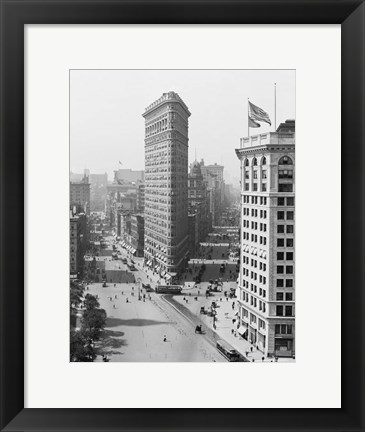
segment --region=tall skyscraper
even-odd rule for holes
[[[295,120],[287,120],[273,132],[242,138],[240,147],[236,153],[241,162],[241,259],[238,297],[240,334],[268,356],[293,356],[295,352],[295,259],[294,255],[295,185]]]
[[[186,105],[176,92],[167,92],[146,108],[143,116],[145,120],[145,259],[148,265],[152,267],[164,277],[169,280],[184,267],[188,252],[188,194],[187,190],[188,182],[188,120],[190,113]]]

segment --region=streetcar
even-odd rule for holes
[[[178,285],[157,285],[155,289],[155,292],[161,294],[181,294],[182,288],[182,286]]]
[[[243,362],[245,361],[238,351],[236,351],[231,345],[226,342],[222,340],[218,340],[216,344],[216,346],[219,352],[230,362]]]

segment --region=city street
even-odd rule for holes
[[[133,361],[138,362],[149,361],[164,362],[178,361],[185,362],[219,362],[226,361],[218,352],[214,346],[201,335],[194,333],[194,326],[179,313],[161,298],[158,294],[141,292],[142,296],[146,296],[145,301],[138,299],[138,293],[137,284],[109,284],[104,288],[99,284],[91,284],[88,293],[98,296],[101,307],[106,310],[108,316],[105,331],[105,338],[98,344],[98,348],[113,362]],[[101,361],[100,355],[95,361]],[[163,341],[166,335],[166,342]]]

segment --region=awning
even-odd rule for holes
[[[238,311],[234,314],[236,316],[240,313]],[[234,288],[233,290],[235,290]]]
[[[168,280],[172,278],[173,277],[169,274],[166,274],[166,279]]]
[[[238,333],[243,337],[246,333],[248,330],[248,328],[240,329],[242,328],[238,329]]]
[[[161,274],[162,277],[164,277],[166,273],[166,271],[162,271]]]

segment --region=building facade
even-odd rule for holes
[[[193,254],[200,242],[204,242],[212,227],[212,218],[209,209],[209,196],[207,186],[202,174],[200,163],[196,161],[192,163],[188,177],[188,207],[189,221],[190,253]]]
[[[220,165],[216,163],[212,165],[205,165],[203,160],[201,160],[200,164],[203,177],[207,185],[209,196],[210,209],[209,210],[212,215],[213,225],[220,225],[221,223],[220,219],[222,212],[224,200],[224,177],[223,179],[224,166]]]
[[[136,250],[135,254],[139,257],[144,257],[144,215],[139,213],[132,215],[131,216],[131,243],[132,247]]]
[[[172,277],[183,269],[187,260],[189,236],[188,231],[188,120],[190,113],[186,105],[176,92],[164,93],[161,97],[146,108],[143,116],[145,120],[145,261],[164,277],[165,273]]]
[[[295,121],[288,121],[279,126],[276,132],[257,135],[241,139],[241,147],[235,151],[241,163],[241,250],[240,273],[238,291],[239,319],[239,333],[267,356],[284,356],[289,357],[295,355],[295,189]]]
[[[123,169],[119,169],[114,171],[114,182],[117,183],[132,183],[143,182],[144,180],[144,171],[142,170]]]
[[[140,183],[138,184],[137,197],[137,209],[142,212],[144,212],[145,204],[145,185],[144,183]]]
[[[88,176],[84,175],[83,179],[78,182],[70,182],[70,209],[75,213],[86,213],[88,217],[90,214],[90,185]]]
[[[69,224],[70,232],[70,276],[74,278],[81,278],[83,274],[84,261],[84,257],[86,246],[87,240],[87,222],[85,214],[74,214],[70,210],[70,226]]]

